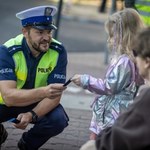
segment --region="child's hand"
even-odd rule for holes
[[[77,74],[76,74],[71,78],[73,79],[71,79],[73,83],[74,83],[78,86],[81,86],[81,75]]]

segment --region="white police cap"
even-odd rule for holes
[[[41,30],[45,29],[48,30],[57,29],[57,28],[53,23],[53,17],[56,13],[57,12],[57,8],[54,6],[48,5],[46,6],[40,6],[31,8],[20,12],[16,14],[16,17],[20,19],[22,23],[23,28],[24,27],[29,26],[31,26],[38,29],[43,29]]]

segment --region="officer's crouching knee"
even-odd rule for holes
[[[64,109],[60,104],[57,108],[56,108],[51,112],[49,121],[55,125],[55,127],[59,128],[61,130],[68,126],[68,123],[69,119]]]

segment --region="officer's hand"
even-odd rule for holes
[[[55,83],[57,84],[51,84],[45,87],[45,93],[47,98],[54,99],[61,96],[63,91],[67,88],[62,85],[64,84]]]
[[[73,79],[71,79],[73,83],[74,83],[78,86],[81,86],[81,75],[77,74],[76,74],[71,78]]]
[[[14,124],[16,123],[12,124],[17,128],[21,129],[25,129],[32,120],[32,114],[28,112],[27,113],[23,113],[19,114],[17,118],[20,122],[21,123]]]

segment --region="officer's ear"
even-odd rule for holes
[[[27,37],[30,31],[30,27],[23,27],[22,30],[23,35],[26,37]]]

